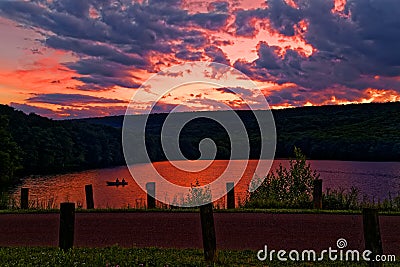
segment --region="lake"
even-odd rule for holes
[[[11,191],[15,198],[19,198],[20,187],[29,187],[30,200],[35,202],[35,205],[44,206],[50,204],[58,207],[60,202],[69,201],[85,206],[85,192],[84,188],[86,184],[93,184],[95,208],[111,208],[144,207],[146,203],[146,194],[135,182],[126,166],[112,168],[91,170],[66,174],[46,176],[33,176],[25,178],[22,184]],[[389,194],[396,195],[400,192],[400,162],[361,162],[339,161],[324,161],[310,160],[311,167],[318,171],[323,182],[324,191],[328,188],[334,189],[341,188],[349,189],[352,185],[356,187],[364,194],[371,198],[380,199],[388,198]],[[225,160],[215,160],[208,168],[200,172],[188,173],[176,169],[168,162],[161,162],[153,163],[155,168],[169,181],[180,185],[189,186],[197,180],[202,184],[208,183],[214,180],[220,173],[224,171],[229,161]],[[254,173],[257,162],[256,160],[250,160],[242,177],[234,189],[237,197],[236,202],[241,203],[245,199],[247,190]],[[115,181],[116,177],[120,180],[124,179],[129,183],[125,186],[107,186],[105,181]],[[288,160],[274,160],[271,170],[275,169],[281,164],[288,167]],[[149,164],[136,165],[142,175],[149,173]],[[237,177],[241,170],[232,168],[227,176]],[[164,192],[161,198],[171,202],[172,196]],[[221,199],[216,203],[221,207],[225,207],[225,199]],[[237,161],[238,164],[244,161]]]

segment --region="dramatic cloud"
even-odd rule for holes
[[[175,104],[171,104],[159,101],[156,105],[152,108],[151,113],[168,113],[170,112],[179,105]]]
[[[22,111],[27,114],[34,113],[45,117],[54,118],[60,118],[60,116],[57,116],[53,109],[44,108],[33,106],[26,104],[15,103],[11,102],[10,105],[16,109]]]
[[[259,9],[245,10],[240,10],[236,12],[235,17],[235,24],[234,22],[235,29],[235,33],[240,36],[246,36],[253,37],[255,34],[255,20],[258,19],[263,19],[267,18],[268,14],[266,9],[265,9],[257,8]]]
[[[80,40],[73,38],[64,38],[56,36],[51,36],[46,40],[46,44],[52,48],[66,50],[74,52],[78,54],[86,55],[94,57],[101,57],[107,61],[115,62],[123,65],[130,66],[132,65],[137,66],[145,66],[150,63],[141,56],[137,54],[127,54],[122,51],[108,45],[102,44],[97,44],[84,40]]]
[[[32,2],[12,1],[5,1],[0,3],[0,15],[41,30],[45,38],[45,45],[51,48],[73,52],[81,59],[77,62],[65,64],[66,66],[80,74],[85,74],[87,77],[76,77],[76,79],[85,83],[80,89],[106,89],[113,86],[132,87],[138,87],[138,81],[130,76],[129,72],[140,69],[146,70],[151,72],[157,70],[149,59],[155,54],[161,55],[179,51],[182,45],[198,49],[204,45],[206,41],[202,31],[194,30],[186,31],[186,25],[191,24],[207,29],[216,29],[225,24],[227,15],[216,13],[209,13],[189,15],[187,11],[180,9],[179,1],[151,1],[141,4],[128,1],[95,1],[36,1]],[[186,54],[181,53],[181,58],[198,58],[199,52],[187,49]],[[95,70],[92,61],[99,65]],[[184,40],[176,43],[177,38]],[[115,72],[119,72],[116,77]]]
[[[0,58],[5,63],[0,63],[0,76],[3,80],[0,95],[0,100],[25,110],[36,110],[48,116],[48,106],[54,105],[55,117],[90,115],[89,111],[73,105],[97,105],[93,112],[104,114],[119,111],[146,79],[166,67],[191,61],[211,61],[233,66],[254,80],[261,88],[272,105],[278,107],[397,100],[400,94],[400,2],[396,0],[216,0],[195,1],[177,0],[118,1],[100,0],[35,0],[31,1],[0,1],[0,34],[6,27],[25,36],[27,40],[7,34],[2,47],[7,49]],[[188,109],[211,108],[220,108],[213,100],[205,97],[188,100],[179,95],[175,98],[186,101]],[[237,108],[244,108],[225,88],[218,91],[226,98],[214,100]],[[166,112],[175,106],[175,102],[163,102],[155,108],[155,112]],[[179,73],[164,72],[165,76],[178,79],[182,77]],[[210,76],[221,77],[222,70],[215,67]],[[239,96],[248,94],[248,88],[241,88]],[[9,63],[12,57],[16,57],[11,68]]]
[[[126,102],[121,100],[115,99],[111,99],[78,94],[65,94],[56,93],[52,94],[45,94],[37,95],[33,97],[27,99],[28,102],[33,103],[44,103],[60,105],[70,105],[95,104],[97,103],[110,104],[124,103]]]
[[[93,106],[76,109],[77,108],[67,108],[69,107],[57,108],[56,110],[47,108],[33,106],[28,104],[10,103],[11,106],[28,114],[33,113],[43,116],[55,119],[70,118],[82,118],[104,116],[112,116],[124,114],[126,108],[119,106]]]
[[[207,56],[211,58],[211,61],[218,63],[224,64],[229,66],[230,64],[229,60],[224,52],[219,48],[215,46],[210,46],[205,48],[205,52]]]
[[[282,33],[288,35],[294,34],[293,30],[301,22],[306,22],[304,39],[317,50],[310,57],[306,57],[297,51],[291,50],[286,50],[284,55],[280,55],[280,48],[261,42],[258,48],[258,59],[252,62],[236,61],[234,66],[248,75],[258,80],[273,81],[281,84],[290,82],[313,91],[318,91],[333,88],[341,88],[341,90],[348,90],[355,89],[364,90],[368,88],[400,90],[400,50],[395,48],[400,46],[400,38],[396,33],[400,27],[399,12],[399,2],[394,0],[380,1],[350,1],[345,5],[343,13],[333,12],[334,6],[334,1],[296,1],[298,8],[292,7],[280,0],[270,0],[267,5],[268,17],[276,29]],[[288,94],[287,100],[293,99]]]

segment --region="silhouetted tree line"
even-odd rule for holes
[[[286,158],[293,157],[294,146],[300,148],[307,157],[311,159],[373,161],[400,161],[400,102],[393,103],[380,103],[324,106],[318,107],[304,107],[291,109],[273,110],[273,114],[276,126],[277,135],[276,158]],[[188,123],[182,130],[180,138],[180,143],[183,154],[191,159],[198,158],[200,154],[198,146],[201,139],[207,137],[212,138],[218,147],[217,159],[228,159],[230,155],[230,143],[226,131],[218,124],[207,119],[199,118]],[[160,135],[162,126],[168,114],[151,114],[147,126],[147,144],[151,159],[155,161],[166,159],[161,147]],[[251,147],[250,158],[258,158],[260,151],[260,134],[255,117],[251,111],[236,111],[244,123],[248,132]],[[84,119],[84,121],[95,124],[107,125],[119,128],[122,127],[123,117],[118,115],[113,117]],[[203,112],[206,118],[207,112]],[[179,122],[178,116],[175,121]]]
[[[0,105],[0,185],[8,183],[16,176],[31,174],[55,173],[120,165],[125,163],[122,152],[121,131],[123,116],[57,121],[31,114],[27,115],[8,106]],[[288,158],[293,156],[294,147],[300,148],[307,157],[313,159],[386,161],[400,161],[400,103],[387,103],[383,104],[364,104],[340,106],[306,107],[273,111],[277,132],[276,158]],[[179,141],[182,152],[188,159],[195,159],[200,156],[199,143],[203,138],[212,138],[217,146],[217,159],[229,159],[231,146],[228,134],[223,126],[206,118],[198,118],[185,125],[181,132]],[[146,143],[151,161],[161,161],[166,159],[162,150],[160,133],[167,114],[151,114],[146,129]],[[260,153],[260,133],[256,119],[251,111],[236,111],[247,128],[250,144],[250,158],[258,158]]]
[[[9,184],[14,177],[30,174],[38,174],[57,173],[119,165],[124,163],[122,152],[120,130],[108,126],[91,124],[80,121],[74,121],[70,120],[58,121],[38,116],[32,113],[27,115],[8,106],[0,105],[0,187]]]

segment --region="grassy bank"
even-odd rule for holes
[[[210,266],[205,263],[203,257],[203,251],[195,249],[187,249],[183,250],[175,249],[145,248],[121,248],[116,246],[105,248],[75,248],[65,253],[57,248],[0,248],[0,252],[1,266],[102,266],[161,266]],[[363,262],[333,262],[325,260],[321,262],[290,262],[282,263],[276,260],[271,262],[262,262],[257,259],[256,251],[225,251],[218,251],[218,259],[214,266],[368,266]],[[392,263],[385,263],[385,266],[399,266],[398,264]]]
[[[282,214],[321,214],[344,215],[361,215],[362,211],[360,210],[328,210],[306,209],[272,209],[250,208],[239,208],[237,209],[215,209],[214,212],[217,213],[259,213]],[[76,213],[198,213],[199,209],[192,208],[170,209],[131,209],[123,208],[121,209],[93,209],[89,210],[85,209],[76,209]],[[26,210],[16,209],[9,210],[0,210],[0,214],[38,214],[55,213],[59,213],[59,209],[30,209]],[[400,211],[380,211],[379,214],[382,215],[400,216]]]

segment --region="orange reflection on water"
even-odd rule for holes
[[[84,186],[88,184],[93,184],[94,203],[96,208],[119,208],[136,207],[140,208],[146,206],[146,194],[134,180],[126,166],[120,167],[85,171],[81,172],[50,176],[34,176],[26,178],[23,182],[23,184],[14,191],[14,196],[18,198],[21,187],[29,187],[30,204],[45,208],[49,205],[57,208],[60,202],[68,201],[73,202],[78,206],[86,207]],[[188,172],[178,169],[169,162],[161,162],[153,163],[154,168],[166,179],[175,184],[188,187],[197,182],[198,180],[201,185],[205,185],[213,181],[225,171],[229,162],[228,160],[216,160],[207,168],[198,172]],[[258,160],[250,160],[239,182],[235,187],[236,199],[237,204],[244,201],[249,184],[254,174]],[[140,175],[148,176],[148,182],[152,181],[150,164],[143,164],[137,168],[141,171]],[[129,184],[125,186],[107,186],[105,181],[114,181],[118,178],[120,180],[125,179]],[[238,175],[243,170],[234,168],[228,175],[234,181]],[[224,198],[218,202],[220,207],[226,207]],[[173,191],[168,198],[169,202],[173,197]],[[162,195],[160,199],[167,202]]]
[[[58,209],[60,202],[69,201],[81,205],[85,209],[85,184],[93,184],[95,208],[108,208],[144,207],[146,203],[146,194],[133,179],[126,166],[120,167],[86,171],[61,175],[29,177],[23,180],[23,184],[13,190],[13,197],[18,201],[21,187],[29,187],[30,204],[45,208],[49,204]],[[348,189],[354,186],[360,189],[361,196],[365,195],[376,200],[387,198],[390,191],[393,197],[400,192],[400,162],[360,162],[338,161],[310,161],[312,168],[317,170],[322,175],[324,192],[327,188],[340,188]],[[197,180],[203,185],[209,183],[225,170],[229,162],[228,160],[215,160],[209,168],[196,173],[188,173],[177,170],[170,162],[163,162],[153,163],[154,167],[171,182],[180,185],[189,186]],[[250,160],[239,182],[235,187],[236,204],[244,202],[249,184],[254,174],[258,161]],[[154,179],[150,171],[152,168],[150,164],[143,164],[137,167],[141,174],[148,178],[149,183]],[[228,173],[227,178],[224,182],[234,181],[242,172],[239,168],[241,164],[233,164],[234,168]],[[115,181],[116,177],[120,180],[125,179],[129,184],[123,187],[107,186],[105,181]],[[275,160],[271,169],[275,170],[279,164],[288,167],[288,160]],[[215,202],[218,207],[224,208],[226,204],[225,197]],[[264,177],[263,173],[256,173],[260,177]],[[235,163],[241,163],[244,161],[231,161]],[[163,194],[160,199],[164,199]]]
[[[185,165],[186,169],[180,169],[175,166],[173,162],[161,162],[153,163],[154,167],[160,175],[170,182],[182,186],[190,186],[198,181],[201,185],[205,185],[210,183],[214,181],[221,176],[228,166],[229,162],[228,160],[215,160],[209,163],[205,168],[198,171],[189,171],[193,168],[198,167],[190,165],[197,165],[198,161],[187,161]],[[239,179],[245,178],[243,179],[249,182],[253,176],[258,160],[251,160],[247,165],[243,175]],[[232,181],[238,178],[236,176],[232,177]]]

